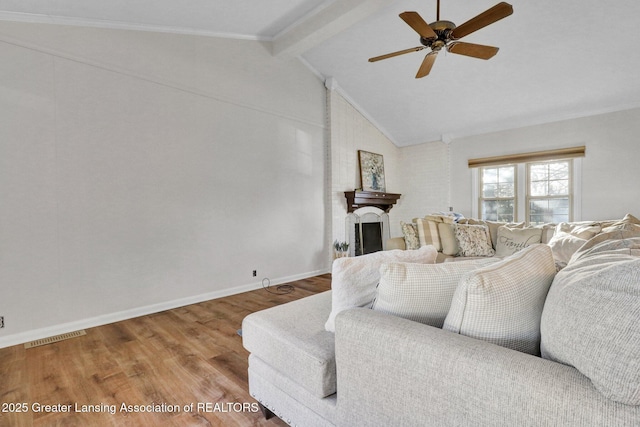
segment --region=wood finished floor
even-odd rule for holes
[[[255,403],[248,393],[247,376],[247,352],[242,346],[241,336],[236,335],[242,320],[247,314],[330,289],[330,274],[292,282],[294,292],[284,295],[276,295],[262,289],[85,330],[88,335],[25,350],[23,345],[0,349],[0,426],[209,426],[285,426],[277,417],[266,421],[259,411],[229,412],[230,405]],[[116,413],[102,412],[33,412],[33,404],[61,406],[71,405],[72,411],[85,405],[105,406],[116,405]],[[121,412],[122,403],[129,405],[167,404],[180,406],[180,412],[143,413]],[[29,410],[25,413],[1,412],[12,408],[7,405],[26,402]],[[214,405],[218,403],[217,412],[197,411],[197,403]],[[194,411],[184,411],[183,406],[194,403]]]

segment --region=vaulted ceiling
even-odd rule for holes
[[[441,52],[429,76],[419,79],[414,77],[427,51],[415,52],[374,63],[366,61],[371,57],[420,45],[417,34],[397,16],[403,11],[417,11],[428,22],[435,21],[437,0],[191,0],[185,3],[168,0],[0,0],[0,19],[5,20],[195,34],[204,36],[241,38],[270,44],[275,57],[298,57],[355,105],[397,145],[402,146],[437,140],[449,140],[470,135],[631,108],[640,107],[640,34],[634,30],[640,11],[640,1],[622,0],[613,3],[591,0],[507,0],[515,8],[512,15],[466,37],[463,41],[500,47],[498,54],[488,61]],[[499,0],[441,0],[441,19],[452,21],[458,25],[496,4]]]

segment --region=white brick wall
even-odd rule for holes
[[[441,142],[436,142],[401,148],[396,146],[337,91],[329,90],[327,95],[330,163],[330,190],[332,240],[345,240],[346,201],[344,197],[344,191],[351,191],[361,186],[358,159],[358,149],[384,155],[386,186],[388,192],[401,193],[402,197],[390,212],[391,236],[401,236],[400,221],[409,221],[413,218],[433,212],[447,210],[449,205],[449,169],[448,146]]]

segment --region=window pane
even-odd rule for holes
[[[497,221],[497,202],[495,201],[483,201],[482,204],[482,218],[488,220],[493,221]]]
[[[529,165],[529,195],[535,197],[544,196],[569,195],[569,161],[556,162],[533,164]]]
[[[488,198],[493,198],[497,196],[497,190],[498,184],[494,183],[489,183],[491,184],[484,184],[483,187],[483,197]]]
[[[547,180],[548,176],[547,171],[547,165],[545,164],[534,164],[530,166],[530,179],[532,182],[535,181],[543,181]]]
[[[514,201],[512,200],[486,200],[482,202],[482,218],[490,221],[513,222],[514,218]]]
[[[531,200],[529,208],[530,208],[529,222],[533,225],[537,224],[567,222],[569,221],[569,198],[563,198],[561,199],[541,199]]]
[[[508,222],[513,222],[514,218],[514,200],[501,200],[497,202],[497,221]]]
[[[530,184],[530,195],[535,197],[540,196],[544,196],[548,194],[548,182],[546,181],[531,181]]]
[[[499,174],[499,182],[509,183],[513,183],[515,175],[514,176],[515,170],[516,169],[512,166],[506,166],[508,167],[503,167],[499,168],[498,172]]]
[[[514,184],[512,183],[499,183],[497,189],[497,197],[514,197],[515,193],[514,188]]]
[[[559,180],[549,181],[549,186],[548,195],[565,195],[569,193],[569,183],[568,179]]]
[[[516,178],[516,168],[513,164],[508,166],[490,167],[481,169],[481,199],[481,218],[496,221],[513,221],[515,216]],[[505,199],[503,200],[485,200],[487,199]]]
[[[483,183],[497,183],[498,177],[498,169],[496,168],[486,168],[484,169],[483,170],[483,175],[482,177]]]
[[[550,179],[560,179],[568,177],[569,173],[569,163],[566,161],[563,162],[551,163],[548,164],[549,168],[549,175]]]

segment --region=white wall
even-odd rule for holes
[[[322,82],[297,60],[277,60],[258,42],[217,39],[178,35],[0,22],[0,315],[5,317],[6,328],[0,330],[0,347],[258,287],[263,277],[270,277],[272,284],[325,272],[329,269],[326,191],[325,90]]]
[[[582,184],[581,203],[582,218],[573,218],[577,220],[591,220],[621,218],[628,212],[640,216],[640,169],[637,164],[640,157],[640,108],[625,111],[534,126],[459,139],[451,142],[451,195],[452,207],[466,216],[470,216],[472,211],[471,188],[471,172],[467,165],[468,159],[498,155],[511,154],[586,145],[586,155],[582,161]]]

